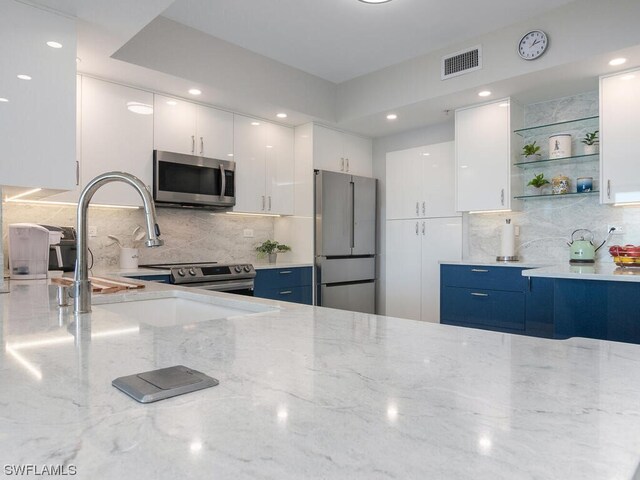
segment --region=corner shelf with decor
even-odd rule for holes
[[[514,197],[519,200],[544,198],[571,197],[597,194],[599,190],[599,162],[598,139],[599,115],[580,118],[517,129],[513,132],[523,138],[523,161],[513,162],[513,166],[520,169],[525,193]],[[552,148],[560,149],[558,158],[553,158],[550,153]],[[555,136],[557,137],[554,148],[548,141]],[[551,180],[554,184],[552,194],[545,186],[551,187]],[[542,151],[549,144],[549,152]],[[583,143],[585,144],[579,151],[577,147]],[[528,174],[533,171],[534,175],[530,179]]]

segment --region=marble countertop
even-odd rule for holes
[[[536,268],[548,266],[548,264],[539,263],[523,262],[503,262],[493,261],[485,259],[482,260],[466,259],[465,260],[451,261],[440,261],[439,264],[450,265],[459,265],[468,266],[479,265],[488,266],[505,267],[530,268]]]
[[[123,479],[137,478],[296,479],[578,479],[632,479],[640,461],[640,345],[575,338],[564,341],[543,339],[313,307],[151,284],[143,292],[97,296],[93,313],[80,316],[80,321],[55,306],[54,288],[45,281],[13,282],[10,293],[0,296],[2,348],[0,366],[0,448],[3,464],[75,465],[78,478]],[[219,386],[151,404],[139,404],[110,385],[117,377],[182,363],[221,380]],[[185,319],[175,325],[155,326],[134,310],[135,301],[166,296],[199,297],[212,304],[252,305],[255,310],[272,310],[191,324]],[[131,314],[111,314],[96,302],[133,301]]]
[[[552,266],[523,271],[523,276],[568,279],[589,280],[612,281],[635,282],[640,282],[640,268],[621,268],[612,263],[598,263],[590,265],[571,265],[567,262],[566,264]]]

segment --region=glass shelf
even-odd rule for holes
[[[517,167],[525,169],[529,168],[533,168],[537,166],[562,165],[571,164],[578,164],[574,161],[581,158],[583,162],[589,162],[596,161],[599,157],[599,153],[595,154],[581,155],[577,155],[569,157],[544,159],[532,161],[527,161],[514,163],[513,165]]]
[[[513,198],[518,199],[526,200],[530,199],[547,198],[553,197],[554,198],[559,198],[580,196],[584,196],[597,194],[600,192],[596,190],[589,192],[572,192],[564,194],[544,194],[526,195],[516,196]]]
[[[542,135],[546,133],[559,133],[557,127],[562,126],[569,126],[574,123],[578,128],[580,123],[591,124],[597,127],[597,122],[593,121],[599,119],[599,116],[591,116],[577,119],[554,123],[530,127],[515,130],[514,133],[515,133],[523,137],[533,135]]]

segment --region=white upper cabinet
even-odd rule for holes
[[[91,78],[84,76],[82,82],[81,137],[81,150],[82,154],[81,167],[81,185],[85,185],[96,176],[109,171],[124,171],[139,177],[151,190],[153,174],[153,150],[154,126],[152,110],[153,94],[132,88]],[[93,198],[92,203],[116,205],[143,205],[140,196],[131,186],[118,182],[106,185],[97,191]]]
[[[371,139],[361,137],[341,132],[314,124],[313,131],[313,156],[315,169],[339,172],[368,177],[372,177],[372,143]]]
[[[158,150],[221,159],[230,159],[233,155],[233,114],[228,112],[160,95],[154,95],[154,148]]]
[[[513,141],[513,130],[520,127],[523,119],[521,107],[511,101],[503,99],[492,103],[456,110],[455,117],[456,181],[456,203],[458,211],[486,211],[511,209],[516,206],[511,197],[518,193],[517,188],[518,182],[512,182],[511,165],[515,158],[514,149],[517,142]]]
[[[294,132],[292,128],[281,126],[253,118],[234,114],[234,159],[236,163],[236,204],[233,210],[239,212],[290,215],[294,212],[294,194],[293,190],[294,174]]]
[[[154,149],[164,151],[193,155],[197,155],[196,150],[196,145],[197,105],[192,103],[172,98],[159,95],[154,95]]]
[[[76,185],[76,162],[75,147],[76,125],[76,32],[74,20],[14,1],[1,1],[0,6],[0,73],[0,129],[0,185],[50,189],[73,189]],[[53,48],[47,45],[47,41],[57,41],[63,48]],[[21,80],[18,75],[27,76]]]
[[[451,217],[461,215],[455,209],[455,184],[454,171],[455,165],[454,142],[446,142],[426,146],[388,153],[386,168],[386,213],[387,219],[397,219]]]
[[[640,202],[640,162],[634,159],[640,121],[640,69],[600,78],[600,150],[601,172],[601,201],[606,204],[636,202]]]

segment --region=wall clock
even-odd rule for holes
[[[542,31],[536,29],[525,34],[520,40],[518,47],[518,52],[521,58],[528,60],[535,60],[545,53],[548,46],[548,40],[547,35]]]

